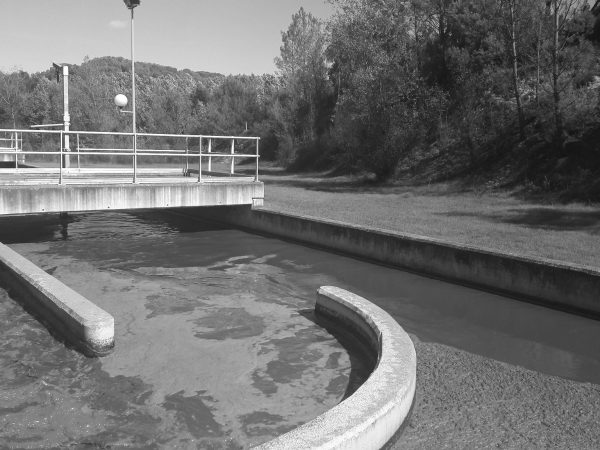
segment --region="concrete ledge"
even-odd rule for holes
[[[5,245],[0,243],[0,279],[6,287],[15,291],[28,310],[49,328],[50,332],[57,335],[86,354],[92,356],[101,356],[107,354],[114,346],[114,318],[109,314],[41,269],[25,258]]]
[[[379,449],[385,445],[401,426],[409,412],[413,401],[416,383],[416,353],[412,342],[409,337],[390,315],[365,299],[345,290],[327,285],[318,289],[315,312],[357,332],[375,354],[378,361],[374,371],[364,384],[347,399],[315,419],[271,441],[256,447],[261,450],[290,449],[355,449],[360,450]]]
[[[594,268],[539,258],[532,258],[446,242],[437,239],[358,226],[340,222],[246,207],[227,207],[229,208],[186,209],[186,214],[212,220],[216,220],[249,230],[273,235],[328,249],[444,279],[490,290],[551,307],[594,317],[600,317],[600,271]]]
[[[141,184],[118,184],[113,181],[98,179],[96,183],[80,184],[68,184],[0,185],[0,215],[10,215],[61,212],[73,212],[99,210],[114,210],[229,205],[252,205],[254,200],[264,197],[264,186],[262,182],[227,180],[220,182],[168,182]]]

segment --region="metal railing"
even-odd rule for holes
[[[4,153],[5,154],[7,153],[14,156],[14,160],[15,168],[18,168],[19,159],[24,163],[24,155],[21,150],[22,150],[22,133],[19,131],[7,131],[9,132],[0,133],[0,154]],[[5,161],[3,157],[1,161]]]
[[[141,161],[162,158],[162,165],[167,167],[160,168],[161,162],[153,164],[153,169],[147,169],[146,173],[170,173],[180,171],[181,175],[187,177],[197,174],[197,182],[220,176],[236,176],[236,159],[255,159],[254,181],[258,181],[260,137],[141,133],[121,132],[99,132],[81,131],[0,129],[0,133],[13,135],[10,147],[3,147],[0,139],[0,154],[13,155],[15,162],[13,171],[22,172],[39,167],[18,167],[18,156],[30,155],[29,160],[58,158],[58,162],[49,168],[58,172],[59,184],[63,184],[63,178],[67,175],[83,171],[86,161],[95,173],[108,172],[118,166],[126,173],[131,173],[133,183],[137,183],[139,178],[144,172],[138,167]],[[173,159],[180,161],[180,169],[172,169]],[[213,170],[216,162],[221,168],[221,172]],[[104,166],[99,166],[98,162],[103,162]],[[223,167],[223,161],[229,162]],[[76,160],[76,168],[72,167]],[[133,145],[134,138],[137,145]],[[124,164],[124,160],[131,161]]]

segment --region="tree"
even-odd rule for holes
[[[519,128],[519,132],[521,140],[525,139],[525,121],[522,104],[521,103],[521,93],[519,88],[518,59],[517,46],[518,38],[517,34],[518,24],[520,20],[520,3],[515,0],[502,0],[502,6],[507,10],[507,17],[506,19],[509,39],[508,40],[511,58],[512,78]]]
[[[279,97],[280,104],[286,111],[284,120],[288,122],[286,129],[287,136],[292,146],[305,145],[314,141],[327,130],[331,113],[331,86],[328,80],[328,63],[325,56],[328,40],[323,24],[311,14],[300,8],[298,12],[292,16],[292,21],[287,30],[282,33],[282,44],[280,48],[280,57],[276,58],[275,62],[282,80],[285,94]]]
[[[574,76],[573,71],[577,69],[578,64],[583,58],[583,53],[591,46],[583,38],[586,33],[585,29],[578,29],[578,19],[583,15],[589,14],[588,2],[584,0],[547,0],[546,4],[551,18],[551,69],[553,108],[554,128],[554,140],[557,147],[561,145],[564,139],[564,126],[561,103],[562,92],[573,82]]]
[[[339,147],[345,150],[339,157],[351,168],[372,171],[381,182],[394,175],[399,158],[428,137],[432,117],[439,113],[435,99],[440,100],[439,91],[427,85],[420,75],[417,60],[414,56],[415,36],[413,32],[414,13],[409,4],[388,0],[373,2],[362,0],[338,0],[340,11],[331,25],[332,35],[328,55],[334,62],[333,68],[339,94],[336,107],[335,128]]]
[[[23,122],[29,126],[37,124],[49,123],[50,115],[50,97],[49,90],[51,90],[53,86],[52,82],[42,77],[36,77],[36,85],[32,92],[27,94],[24,101],[22,112]]]
[[[20,120],[21,115],[27,91],[26,89],[29,76],[25,71],[14,71],[11,73],[4,74],[0,72],[0,107],[4,116],[10,121],[12,128],[17,128],[17,124]]]

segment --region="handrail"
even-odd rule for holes
[[[78,134],[85,135],[102,135],[125,136],[133,136],[134,132],[109,132],[95,131],[73,130],[68,131],[60,130],[45,130],[37,129],[33,130],[25,129],[0,129],[0,133],[12,133],[47,134],[63,134],[74,135]],[[250,136],[222,135],[194,134],[179,134],[157,133],[139,133],[134,133],[139,137],[165,137],[188,138],[221,139],[252,140],[260,140],[260,137]]]
[[[77,168],[81,169],[81,156],[119,156],[132,158],[133,178],[133,183],[137,183],[137,166],[139,157],[157,156],[182,158],[185,165],[183,172],[186,176],[190,174],[189,159],[198,158],[198,182],[203,182],[202,165],[203,158],[208,161],[208,172],[212,172],[212,166],[213,158],[226,158],[230,159],[229,170],[230,175],[235,175],[235,161],[240,158],[250,158],[256,160],[254,181],[258,181],[259,163],[259,145],[260,137],[248,136],[228,136],[195,134],[142,133],[65,130],[27,129],[0,129],[0,133],[9,133],[17,138],[6,139],[12,142],[18,139],[16,145],[9,148],[0,148],[0,154],[39,155],[54,155],[59,157],[59,184],[63,184],[63,169],[69,167],[71,156],[77,156]],[[60,136],[60,142],[57,151],[36,151],[23,149],[23,136],[42,135]],[[132,138],[136,142],[131,148],[103,148],[95,146],[87,147],[81,141],[82,137],[106,136]],[[139,148],[139,144],[144,142],[144,138],[154,138],[185,139],[185,148],[166,149],[154,148]],[[250,145],[250,153],[241,153],[237,151],[242,141],[249,142],[255,141],[255,152]],[[228,152],[212,152],[213,147],[220,141],[230,146]],[[190,149],[190,140],[199,144],[196,149]],[[15,157],[15,169],[19,169],[16,155]],[[74,148],[69,148],[69,142],[75,144]],[[71,136],[75,136],[75,141],[66,138]],[[203,152],[206,142],[208,151]],[[248,151],[247,143],[243,150]]]

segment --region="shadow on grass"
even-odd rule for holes
[[[440,213],[438,214],[454,217],[471,217],[478,218],[492,222],[499,222],[511,224],[520,225],[531,228],[560,231],[586,231],[592,234],[600,234],[600,210],[582,211],[573,210],[558,208],[550,208],[534,207],[527,209],[510,209],[505,214],[501,213],[481,213],[463,211]]]
[[[352,194],[366,194],[418,196],[434,197],[455,196],[473,193],[472,189],[459,183],[437,184],[428,185],[389,183],[383,183],[368,179],[360,179],[348,177],[341,177],[333,179],[328,179],[320,177],[315,177],[297,178],[299,177],[277,178],[266,177],[261,180],[269,185],[296,188],[300,188],[308,191],[329,193]]]

